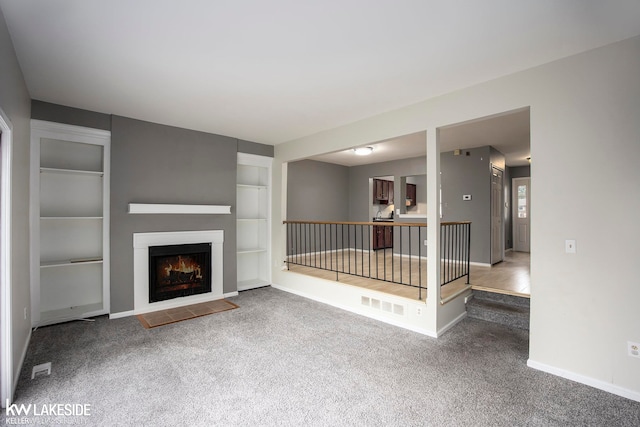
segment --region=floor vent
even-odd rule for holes
[[[405,307],[400,304],[395,304],[387,301],[383,301],[365,296],[361,296],[361,304],[365,306],[369,307],[386,312],[401,316],[405,316]]]
[[[404,306],[398,304],[394,304],[393,307],[393,313],[399,315],[404,316]]]
[[[51,373],[51,362],[46,363],[34,366],[32,369],[31,379],[35,379],[36,376],[50,375]]]

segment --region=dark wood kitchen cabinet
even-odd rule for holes
[[[373,228],[374,237],[373,235],[373,249],[375,250],[389,248],[393,248],[393,226],[376,225]]]
[[[408,184],[410,183],[406,184],[406,206],[416,206],[416,200],[417,186],[414,184]]]
[[[394,182],[386,180],[378,179],[373,179],[373,199],[374,203],[381,204],[393,204],[394,190]]]

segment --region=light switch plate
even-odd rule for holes
[[[472,200],[472,195],[468,194],[470,195],[463,195],[463,201],[468,201]]]

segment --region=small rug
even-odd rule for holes
[[[182,321],[238,308],[237,305],[224,299],[220,299],[186,306],[142,314],[136,316],[142,325],[147,329],[153,328]]]

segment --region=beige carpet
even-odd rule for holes
[[[147,329],[153,328],[165,325],[212,314],[238,308],[237,305],[224,299],[221,299],[197,304],[154,312],[138,315],[136,316],[142,325]]]

